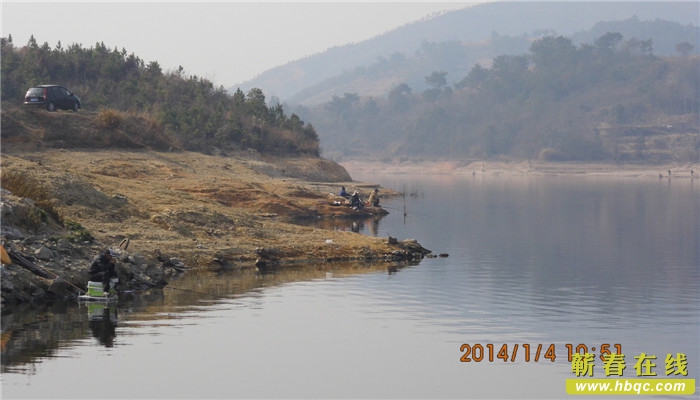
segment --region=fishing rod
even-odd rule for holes
[[[45,267],[36,264],[24,257],[18,252],[10,249],[6,250],[10,257],[12,261],[21,266],[27,269],[37,275],[44,278],[53,280],[60,279],[67,284],[77,290],[81,293],[86,293],[85,291],[75,285],[59,275]]]
[[[382,204],[380,207],[386,209],[390,211],[402,212],[405,216],[409,214],[425,217],[429,216],[427,214],[413,211],[409,212],[405,206],[398,206]]]
[[[219,299],[228,299],[228,297],[219,295],[212,294],[210,293],[200,292],[193,290],[187,289],[168,286],[167,286],[163,288],[165,289],[174,290],[184,291],[182,292],[187,292],[200,295],[213,297]]]

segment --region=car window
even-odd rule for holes
[[[39,96],[43,95],[44,88],[40,88],[36,87],[38,88],[30,88],[28,91],[27,95],[30,96]]]

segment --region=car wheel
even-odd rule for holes
[[[78,111],[80,107],[79,108],[79,103],[77,102],[76,101],[73,105],[72,111],[76,112]]]
[[[47,106],[47,110],[50,112],[52,112],[56,110],[55,104],[53,102],[49,102]]]

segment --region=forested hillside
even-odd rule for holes
[[[527,53],[532,40],[546,35],[571,37],[575,45],[590,42],[607,32],[619,32],[627,38],[635,37],[641,40],[654,39],[654,54],[664,56],[676,54],[675,44],[686,41],[695,45],[694,54],[700,49],[698,29],[697,25],[700,5],[697,1],[503,1],[490,1],[449,12],[411,23],[362,42],[339,46],[263,72],[256,78],[236,86],[244,89],[258,87],[288,104],[315,105],[330,100],[332,95],[340,96],[344,93],[358,93],[363,96],[385,96],[393,86],[404,83],[419,91],[425,90],[424,77],[436,70],[448,72],[448,78],[452,84],[468,73],[475,63],[502,55],[515,55]]]
[[[11,113],[21,107],[26,91],[30,86],[42,84],[59,84],[67,87],[81,98],[83,113],[95,113],[97,129],[114,130],[135,121],[142,128],[143,143],[149,142],[148,137],[159,136],[184,149],[205,152],[235,150],[252,148],[263,153],[279,155],[319,155],[318,137],[313,126],[304,122],[295,114],[288,115],[280,104],[268,106],[262,89],[252,88],[246,94],[239,90],[231,95],[224,87],[215,88],[211,81],[195,76],[187,76],[182,67],[175,71],[163,71],[156,60],[148,63],[124,49],[109,49],[101,42],[87,49],[80,44],[71,44],[65,47],[60,43],[53,49],[46,43],[40,46],[33,36],[26,45],[16,46],[11,36],[1,39],[3,140],[9,135],[14,135],[20,124],[12,121]]]
[[[394,86],[387,97],[365,97],[358,93],[345,93],[320,106],[297,110],[303,117],[313,120],[323,141],[324,155],[339,160],[345,157],[379,156],[385,158],[483,158],[506,157],[553,160],[590,160],[660,162],[674,161],[697,162],[700,151],[700,137],[698,129],[698,109],[700,98],[700,57],[692,54],[695,46],[685,41],[677,44],[677,56],[655,56],[653,39],[626,38],[618,32],[608,32],[589,43],[577,45],[564,36],[545,36],[533,42],[526,54],[497,56],[487,65],[475,64],[466,76],[450,77],[446,72],[437,70],[424,77],[427,89],[418,91],[405,82]]]
[[[348,68],[334,76],[303,88],[290,98],[284,98],[284,103],[311,106],[326,102],[334,96],[339,96],[345,93],[357,93],[362,96],[385,97],[395,86],[404,83],[410,86],[413,90],[422,91],[429,87],[424,77],[434,71],[446,72],[449,84],[457,83],[477,63],[486,64],[496,57],[503,55],[521,55],[527,53],[533,41],[546,36],[563,36],[553,29],[542,29],[513,35],[503,35],[494,30],[487,36],[469,40],[421,41],[414,51],[406,52],[391,50],[364,66]],[[697,54],[700,47],[700,28],[693,25],[682,25],[678,23],[659,19],[643,21],[634,16],[625,20],[602,22],[597,23],[590,29],[579,31],[570,37],[574,45],[593,43],[595,39],[609,32],[620,33],[625,38],[634,38],[638,41],[650,41],[656,56],[674,56],[680,54],[675,45],[686,42],[691,45],[688,55]],[[333,49],[338,55],[337,63],[343,59],[343,49]],[[274,91],[277,86],[274,82],[265,82],[265,87]],[[629,43],[632,47],[639,44]]]

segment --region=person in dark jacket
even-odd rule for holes
[[[110,279],[118,277],[115,270],[115,259],[113,254],[109,249],[94,258],[90,266],[89,272],[91,281],[96,282],[102,282],[104,292],[109,294],[110,288]]]
[[[364,207],[364,202],[360,199],[359,192],[355,190],[351,198],[350,208],[351,207],[360,210]]]

